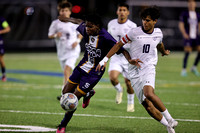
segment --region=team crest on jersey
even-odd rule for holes
[[[95,38],[92,37],[91,40],[92,44],[93,42],[94,44]]]
[[[157,37],[153,37],[153,40],[156,41]]]

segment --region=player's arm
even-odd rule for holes
[[[68,18],[64,16],[58,16],[58,19],[62,22],[70,22],[76,24],[80,24],[84,21],[82,19],[72,18]]]
[[[124,49],[123,52],[122,52],[125,57],[130,64],[135,65],[139,68],[142,66],[138,63],[140,62],[141,63],[144,63],[139,59],[131,59],[131,57],[128,51]]]
[[[0,29],[0,34],[4,34],[10,32],[11,29],[7,22],[8,21],[4,21],[2,24],[3,29],[1,31]]]
[[[159,50],[162,54],[162,56],[167,55],[171,54],[170,53],[170,51],[169,50],[165,50],[165,48],[163,42],[161,42],[161,43],[157,45],[158,52]]]
[[[184,22],[180,21],[179,24],[179,29],[185,39],[189,39],[189,35],[186,33],[184,25]]]
[[[77,40],[72,44],[72,48],[75,48],[81,41],[83,37],[81,34],[78,34]]]

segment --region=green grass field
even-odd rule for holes
[[[37,74],[37,72],[50,72],[61,73],[61,69],[55,53],[9,53],[5,55],[5,60],[7,68],[7,82],[0,82],[0,132],[11,132],[11,130],[16,130],[13,132],[18,132],[21,130],[27,130],[22,127],[13,127],[15,126],[5,127],[5,125],[12,125],[37,126],[56,129],[56,127],[62,119],[64,114],[64,110],[62,110],[56,98],[60,93],[63,79],[62,77]],[[160,133],[167,132],[165,127],[151,118],[139,103],[135,95],[135,112],[131,113],[126,112],[127,101],[126,96],[126,92],[124,89],[123,101],[119,106],[115,102],[115,96],[116,92],[109,81],[107,70],[102,79],[95,88],[96,92],[89,105],[86,109],[81,108],[82,102],[82,98],[79,102],[78,108],[67,127],[67,133]],[[180,74],[182,63],[183,53],[172,53],[167,57],[161,57],[159,54],[159,61],[157,66],[156,85],[155,93],[159,96],[166,106],[173,117],[178,120],[179,124],[176,128],[176,133],[200,133],[200,77],[197,77],[190,72],[189,71],[187,77],[181,77]],[[196,54],[193,52],[189,59],[188,66],[188,72],[192,65]],[[125,88],[122,76],[119,78]],[[14,72],[13,70],[17,70],[19,72]],[[56,131],[47,131],[51,133]],[[200,72],[200,65],[198,69]],[[33,73],[28,73],[30,71]]]

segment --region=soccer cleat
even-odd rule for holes
[[[198,72],[197,68],[193,67],[191,68],[191,72],[195,74],[196,76],[200,76],[199,72]]]
[[[59,100],[60,102],[61,96],[62,95],[58,96],[57,95],[57,100]]]
[[[85,108],[89,105],[90,99],[95,93],[96,92],[92,89],[89,93],[89,94],[84,97],[83,100],[82,107]]]
[[[175,128],[178,124],[178,122],[176,120],[172,119],[173,120],[169,120],[168,123],[170,126],[170,127]]]
[[[181,76],[184,77],[188,76],[187,75],[187,72],[184,70],[181,71]]]
[[[8,81],[7,80],[6,76],[2,76],[2,79],[0,79],[4,82]]]
[[[175,133],[175,132],[174,128],[170,127],[171,126],[167,126],[167,129],[168,133]]]
[[[127,107],[127,112],[134,112],[135,111],[134,106],[134,104],[128,104]]]
[[[123,90],[122,92],[118,92],[117,90],[116,99],[116,103],[119,104],[122,102]]]
[[[55,132],[58,133],[65,133],[66,128],[64,127],[58,127],[57,131]]]

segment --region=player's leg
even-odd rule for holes
[[[134,112],[135,111],[134,104],[134,91],[131,85],[131,83],[129,79],[125,78],[123,79],[125,79],[125,83],[127,88],[127,112]]]
[[[73,115],[76,110],[72,111],[68,111],[66,112],[64,117],[63,119],[59,125],[56,133],[64,133],[65,131],[65,129],[67,125],[71,119]],[[63,93],[63,94],[68,93],[70,92],[75,94],[77,97],[79,101],[81,97],[83,97],[84,94],[83,94],[76,89],[75,88],[77,87],[77,85],[67,82],[67,83],[64,88]],[[75,90],[74,92],[74,88]]]
[[[117,104],[120,104],[122,102],[123,90],[123,89],[118,79],[118,78],[120,74],[120,72],[116,70],[113,70],[109,72],[109,77],[112,84],[116,90],[117,91],[116,95],[116,99],[115,99]]]
[[[154,90],[152,86],[146,85],[145,85],[143,89],[144,95],[150,102],[151,100],[151,102],[157,110],[159,110],[166,119],[170,125],[170,126],[174,128],[175,127],[178,125],[178,122],[174,120],[166,108],[163,103],[160,99],[154,92]]]
[[[66,84],[68,80],[70,75],[71,75],[71,72],[72,68],[70,66],[66,65],[65,64],[64,71],[64,84]]]
[[[191,67],[191,72],[193,72],[196,76],[200,76],[199,72],[197,68],[198,62],[199,64],[200,56],[200,45],[197,45],[196,49],[197,51],[197,55],[194,62],[192,69]]]
[[[6,72],[5,63],[3,58],[3,54],[0,54],[0,62],[1,68],[2,76],[1,80],[5,82],[6,80]]]
[[[187,63],[189,55],[192,51],[191,42],[190,40],[185,40],[184,45],[184,51],[185,55],[184,53],[183,64],[181,74],[181,76],[187,76],[187,72],[186,67],[187,69]]]
[[[170,126],[168,122],[165,118],[160,112],[156,107],[155,109],[155,107],[152,103],[151,101],[146,98],[145,98],[143,102],[142,103],[142,104],[150,116],[162,124],[167,127],[167,129],[168,133],[175,133],[175,129],[174,131],[173,127]]]

